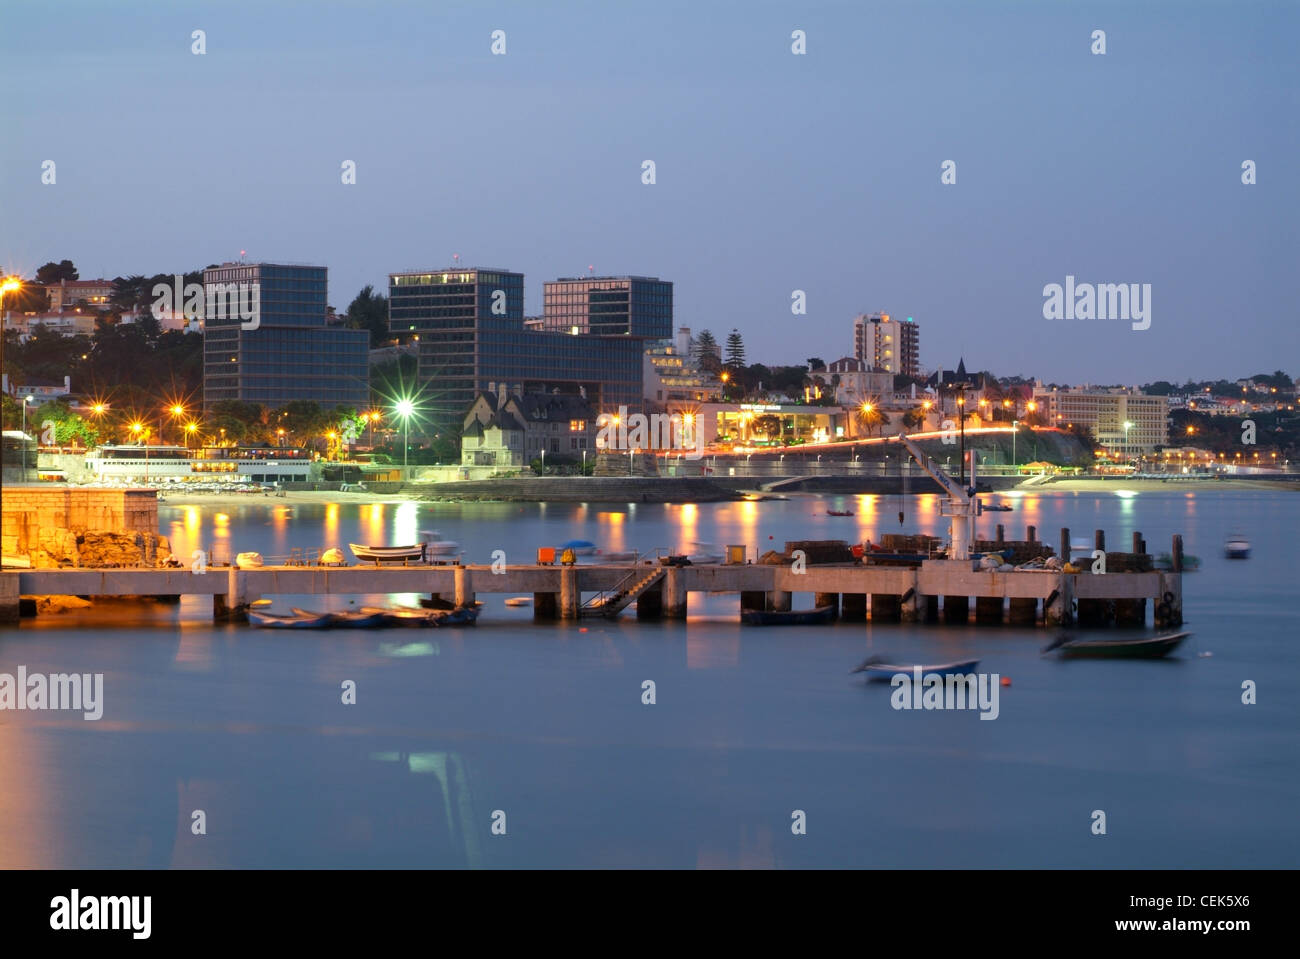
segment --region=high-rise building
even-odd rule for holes
[[[871,368],[920,378],[919,350],[919,328],[910,316],[902,321],[886,313],[859,314],[854,321],[854,343],[853,356]]]
[[[1168,444],[1168,397],[1163,395],[1146,395],[1135,389],[1048,389],[1040,386],[1034,389],[1033,396],[1039,418],[1047,425],[1064,428],[1072,425],[1086,428],[1098,443],[1116,452],[1129,453],[1144,453]]]
[[[327,267],[242,262],[224,264],[204,270],[206,313],[204,317],[204,410],[223,400],[253,401],[273,410],[295,400],[315,401],[328,410],[340,405],[361,409],[368,403],[368,332],[327,325]],[[253,308],[256,319],[244,318]]]
[[[646,339],[665,340],[673,337],[673,284],[654,277],[625,276],[562,278],[544,284],[544,328],[551,331],[599,336],[627,335]]]
[[[581,393],[600,406],[639,408],[642,401],[642,374],[644,339],[643,335],[584,335],[580,332],[539,331],[527,324],[523,311],[523,274],[498,269],[464,268],[449,270],[390,274],[390,329],[396,334],[419,336],[418,376],[423,390],[421,404],[430,420],[445,425],[459,424],[479,393],[506,385],[512,393]],[[639,313],[626,314],[639,326]]]

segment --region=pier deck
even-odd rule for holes
[[[1181,624],[1182,574],[1177,572],[1068,573],[1050,570],[1009,572],[977,570],[971,561],[929,560],[916,567],[861,565],[791,567],[748,564],[697,565],[666,569],[662,578],[637,599],[637,618],[686,618],[690,592],[738,593],[743,609],[791,609],[795,592],[812,594],[812,605],[834,605],[846,620],[968,622],[973,604],[975,622],[1064,625],[1078,621],[1091,625],[1145,625],[1147,600],[1151,600],[1156,627]],[[284,595],[342,595],[421,593],[448,598],[461,605],[474,602],[477,594],[533,594],[537,618],[578,619],[586,597],[613,590],[651,567],[631,564],[591,566],[511,566],[494,570],[491,566],[333,567],[270,566],[254,569],[210,568],[201,573],[185,569],[43,569],[0,572],[0,621],[17,622],[20,596],[213,596],[214,617],[241,619],[252,601]]]

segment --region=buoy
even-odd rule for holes
[[[773,538],[773,536],[771,535],[769,535],[769,540],[772,540]]]
[[[1212,657],[1213,653],[1209,651],[1202,651],[1197,654],[1199,658],[1205,658]]]
[[[584,633],[588,631],[586,627],[580,627],[580,633]]]
[[[1011,677],[1003,676],[1000,681],[1000,685],[1005,687],[1012,685]]]

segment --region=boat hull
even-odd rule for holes
[[[1191,633],[1179,633],[1174,635],[1130,640],[1104,640],[1067,642],[1058,648],[1063,658],[1079,659],[1084,658],[1131,658],[1150,659],[1163,658],[1176,650]]]
[[[741,614],[742,622],[751,625],[767,626],[774,625],[812,625],[830,623],[835,619],[835,606],[825,606],[812,610],[795,610],[787,611],[765,610],[743,610]]]
[[[249,610],[247,615],[251,624],[260,628],[293,629],[324,629],[330,626],[330,614],[325,614],[303,616],[297,615],[287,616],[260,612],[256,610]]]
[[[881,682],[892,682],[895,675],[903,674],[914,679],[916,665],[880,663],[865,665],[857,670],[866,673],[868,681]],[[928,676],[966,675],[974,672],[979,663],[978,659],[943,664],[921,665],[921,675],[923,680]]]

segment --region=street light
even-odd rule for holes
[[[1129,421],[1125,420],[1123,424],[1124,431],[1124,444],[1126,461],[1131,458],[1129,447],[1129,431],[1133,424]]]
[[[187,451],[190,447],[190,442],[192,437],[194,436],[198,429],[198,424],[192,421],[187,423],[184,429],[186,434],[185,443]]]
[[[24,397],[22,403],[22,432],[24,437],[22,446],[23,452],[22,461],[23,479],[26,480],[26,472],[28,468],[26,456],[27,445],[26,442],[26,421],[27,404],[35,399],[29,394]]]
[[[408,462],[409,440],[409,420],[415,411],[414,403],[409,399],[400,399],[395,406],[395,411],[403,422],[404,439],[403,460],[403,479],[405,479]]]

